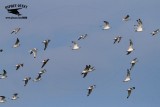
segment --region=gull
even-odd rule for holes
[[[135,57],[130,63],[131,64],[130,71],[138,61],[137,57],[136,59]]]
[[[20,97],[18,97],[18,93],[14,93],[11,99],[12,100],[16,100]]]
[[[130,16],[128,15],[127,15],[121,20],[126,21],[130,20]]]
[[[128,68],[127,70],[127,75],[123,82],[127,82],[131,80],[130,74],[130,70]]]
[[[0,96],[0,103],[2,103],[6,102],[6,98],[5,100],[6,97],[4,96]]]
[[[82,72],[81,74],[81,76],[82,74],[84,79],[87,75],[89,71],[90,66],[88,65],[86,65],[86,66]]]
[[[88,90],[87,96],[89,96],[93,90],[96,86],[97,85],[92,85],[90,86],[89,86],[87,90]]]
[[[0,75],[1,75],[0,79],[5,79],[7,77],[7,73],[6,70],[3,69],[3,73],[1,74]]]
[[[43,74],[39,73],[38,76],[32,81],[36,82],[41,80],[41,75]]]
[[[103,30],[106,30],[110,29],[110,25],[108,21],[104,21]]]
[[[42,73],[43,74],[47,71],[44,69],[42,70],[38,73],[38,76],[32,81],[36,82],[41,80]]]
[[[29,51],[31,55],[32,53],[35,59],[36,58],[38,49],[36,48],[34,48]]]
[[[20,42],[18,38],[17,37],[15,44],[14,43],[13,47],[16,48],[20,46]]]
[[[16,64],[16,70],[18,70],[21,66],[22,68],[24,64],[22,63],[20,64]]]
[[[143,31],[143,27],[141,19],[139,19],[137,20],[138,24],[139,25],[134,25],[135,27],[135,32],[139,32]]]
[[[78,39],[78,40],[85,39],[88,35],[86,33],[85,35],[81,35]]]
[[[83,75],[83,78],[85,78],[89,72],[94,71],[96,69],[93,67],[90,66],[92,65],[86,65],[86,66],[82,72],[81,75]]]
[[[113,44],[117,43],[115,42],[119,43],[121,41],[122,37],[120,36],[118,36],[114,38],[114,43]]]
[[[11,35],[13,33],[17,34],[20,30],[22,28],[16,28],[12,30]]]
[[[130,97],[132,90],[136,89],[134,88],[136,87],[132,87],[127,89],[128,93],[127,99]]]
[[[71,42],[73,43],[72,50],[76,50],[80,49],[80,46],[74,41]]]
[[[7,9],[8,13],[10,13],[20,16],[21,15],[18,10],[23,8],[17,8],[15,9]]]
[[[127,55],[128,55],[134,50],[136,49],[133,49],[133,43],[131,39],[130,40],[130,44],[128,48],[126,56]]]
[[[31,78],[32,77],[26,77],[22,80],[25,82],[24,86],[26,86],[28,82]]]
[[[46,59],[41,62],[43,63],[41,67],[42,68],[43,68],[49,60],[50,59]]]
[[[44,43],[45,46],[44,49],[45,51],[48,46],[48,43],[52,40],[47,39],[49,40],[45,40],[41,43]]]
[[[160,29],[156,29],[155,31],[151,32],[152,36],[155,36],[160,30]]]

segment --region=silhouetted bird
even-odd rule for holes
[[[20,16],[21,15],[18,10],[23,8],[17,8],[15,9],[7,9],[8,11],[8,13],[10,13]]]

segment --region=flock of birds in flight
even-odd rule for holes
[[[44,74],[46,71],[46,69],[43,69],[45,65],[46,65],[49,60],[50,59],[44,59],[42,62],[42,67],[41,65],[42,70],[39,72],[37,77],[32,80],[35,82],[37,82],[41,80],[42,74]],[[34,55],[32,56],[35,58],[36,58],[38,50],[37,48],[34,48],[30,50],[29,53]],[[4,68],[2,73],[0,73],[0,79],[4,79],[7,78],[7,72]],[[44,51],[46,50],[50,41],[50,39],[46,39],[48,40],[44,40],[42,43],[44,44]],[[20,45],[20,40],[17,38],[15,43],[13,44],[13,48],[18,48]],[[8,99],[14,100],[17,100],[19,98],[18,93],[14,93],[12,97]],[[25,87],[28,83],[30,79],[31,81],[31,77],[26,77],[22,80],[24,81],[24,85]],[[23,63],[19,63],[15,65],[16,68],[14,69],[18,70],[25,65]],[[20,30],[21,28],[16,28],[12,30],[11,34],[14,34],[12,33],[17,34]],[[4,96],[0,96],[0,103],[2,103],[6,102],[6,97]],[[3,52],[3,49],[0,49],[0,52]]]
[[[131,80],[131,71],[132,69],[138,61],[138,60],[139,59],[135,58],[130,62],[131,66],[130,69],[127,69],[127,73],[126,77],[123,81],[123,82],[127,82]],[[84,69],[81,74],[83,75],[83,78],[85,78],[89,72],[91,72],[95,70],[95,68],[90,65],[86,65],[86,67]],[[143,24],[141,19],[137,19],[139,20],[135,20],[137,21],[137,25],[134,25],[135,29],[134,27],[135,32],[142,32],[143,30]],[[129,41],[129,46],[126,52],[127,52],[126,55],[128,55],[132,53],[135,49],[133,47],[133,43],[131,39]],[[72,41],[73,44],[72,49],[73,50],[79,50],[81,48],[76,41]],[[108,21],[104,21],[103,30],[107,30],[111,28],[109,23]],[[87,96],[89,96],[96,86],[97,85],[92,85],[88,87],[88,91]],[[121,36],[118,36],[113,39],[114,40],[113,44],[117,43],[121,43],[120,42],[122,38]],[[130,97],[132,90],[136,89],[134,88],[136,87],[131,87],[127,89],[128,94],[127,96],[127,100]],[[130,20],[130,16],[128,15],[127,15],[121,20],[125,21],[129,21]],[[160,30],[160,29],[157,29],[152,32],[151,33],[152,36],[155,36]],[[86,33],[85,35],[81,35],[78,39],[79,40],[84,39],[88,36]]]
[[[127,82],[131,80],[131,71],[132,69],[138,61],[138,58],[135,58],[130,62],[131,66],[128,70],[127,68],[127,74],[123,82]],[[35,82],[40,81],[42,76],[46,71],[46,70],[42,68],[48,63],[49,59],[44,59],[42,62],[42,67],[41,65],[42,70],[39,72],[37,77],[32,80]],[[95,70],[95,67],[90,65],[86,65],[82,72],[81,71],[81,76],[82,74],[84,79],[88,74],[89,73]],[[135,26],[135,32],[142,32],[143,30],[143,26],[142,21],[143,20],[139,19],[135,21],[137,21],[137,25],[133,25]],[[125,51],[127,52],[126,55],[128,55],[132,53],[135,49],[133,47],[133,43],[131,39],[129,41],[129,45],[127,50]],[[72,44],[71,49],[73,50],[79,50],[81,48],[78,43],[77,41],[72,41],[73,46]],[[90,85],[87,90],[88,90],[87,95],[88,97],[91,94],[94,89],[95,89],[96,85]],[[103,30],[107,30],[111,28],[109,23],[108,21],[104,21]],[[42,42],[44,45],[44,52],[47,49],[48,45],[51,40],[49,39],[47,39]],[[30,54],[33,54],[33,57],[36,58],[38,49],[36,48],[34,48],[29,51]],[[7,78],[7,71],[3,69],[3,71],[4,72],[0,73],[0,79],[4,79]],[[118,36],[114,38],[113,44],[120,43],[120,42],[122,38],[121,36]],[[20,40],[17,38],[15,43],[13,44],[13,48],[18,48],[20,45]],[[135,88],[134,85],[133,87],[129,87],[127,90],[128,93],[127,98],[129,98],[131,94],[132,90],[136,89]],[[32,77],[26,77],[22,80],[24,81],[24,86],[26,86],[31,78]],[[13,100],[17,100],[19,98],[18,93],[14,93],[12,97],[9,99]],[[16,28],[11,31],[11,34],[16,34],[22,29],[20,28]],[[2,103],[6,102],[6,97],[4,96],[0,96],[0,103]],[[86,38],[88,36],[86,33],[85,35],[81,35],[77,40],[79,41]],[[18,63],[20,64],[16,64],[16,70],[19,70],[22,66],[23,68],[23,63]],[[130,20],[130,16],[128,15],[127,15],[121,20],[125,21],[129,21]],[[152,37],[153,36],[157,34],[160,30],[158,29],[154,30],[156,31],[151,32]],[[0,49],[0,52],[3,52],[3,49]]]

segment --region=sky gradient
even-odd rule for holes
[[[0,48],[5,49],[0,55],[1,60],[0,65],[0,73],[4,68],[8,74],[8,78],[0,80],[1,87],[0,90],[0,94],[10,98],[14,92],[19,93],[19,99],[15,101],[8,99],[6,103],[0,103],[4,107],[52,107],[95,107],[99,106],[102,107],[106,106],[115,107],[128,107],[142,106],[146,107],[157,106],[159,105],[160,93],[159,94],[160,87],[159,83],[160,73],[159,59],[160,53],[160,39],[158,34],[153,38],[150,33],[160,27],[160,14],[158,13],[160,9],[160,0],[154,0],[141,1],[137,0],[80,0],[47,0],[43,1],[23,0],[3,0],[0,4],[1,14],[0,18],[1,22],[0,30]],[[10,20],[5,19],[9,14],[5,8],[5,6],[11,4],[24,4],[28,5],[28,9],[19,10],[29,18],[26,20],[20,19]],[[41,61],[48,58],[51,59],[44,68],[48,71],[42,76],[42,80],[36,83],[30,80],[28,84],[25,88],[24,85],[23,78],[30,75],[32,79],[36,77],[38,72],[41,70]],[[134,67],[131,73],[132,80],[127,83],[123,83],[128,68],[130,68],[130,62],[133,58],[137,57],[139,61]],[[83,34],[88,34],[87,38],[78,42],[82,49],[75,51],[71,50],[70,46],[72,45],[71,41],[76,40]],[[85,66],[90,64],[95,67],[96,71],[89,73],[84,79],[81,73]],[[134,32],[134,25],[137,24],[136,20],[140,18],[143,22],[144,32]],[[125,55],[129,44],[129,39],[132,39],[134,45],[135,51],[129,55]],[[33,48],[38,48],[37,58],[33,59],[33,55],[29,55],[29,50]],[[103,23],[104,19],[110,23],[111,29],[107,30],[102,30]],[[95,83],[96,87],[88,98],[87,95],[87,88]],[[51,40],[46,51],[44,51],[42,41],[49,38]],[[113,38],[119,35],[122,36],[122,41],[118,44],[113,44]],[[127,89],[133,86],[136,88],[131,95],[129,99],[127,99]],[[18,36],[21,45],[16,49],[12,47]],[[16,71],[14,66],[18,63],[24,63],[24,67]],[[127,22],[121,21],[125,15],[129,14],[132,19]],[[18,34],[10,34],[12,30],[17,27],[22,28]]]

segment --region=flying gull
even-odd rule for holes
[[[47,48],[50,41],[52,41],[48,39],[46,40],[45,40],[41,43],[44,43],[45,47],[44,45],[44,50],[46,50],[46,48]]]
[[[6,70],[3,69],[3,73],[1,74],[0,75],[1,75],[0,79],[4,79],[7,78],[7,74]]]
[[[128,93],[127,99],[130,97],[132,90],[136,89],[134,88],[136,87],[132,87],[127,89]]]
[[[138,61],[137,57],[136,59],[135,57],[130,63],[131,64],[130,71]]]
[[[110,29],[110,25],[108,21],[104,21],[103,30],[106,30]]]
[[[11,35],[13,33],[17,34],[20,30],[22,28],[16,28],[12,30]]]
[[[90,66],[92,65],[86,65],[86,66],[82,72],[81,75],[83,75],[83,78],[85,78],[89,72],[94,71],[96,69],[93,67]]]
[[[74,41],[71,42],[73,43],[72,50],[76,50],[80,49],[80,46]]]
[[[88,35],[86,33],[85,35],[81,35],[78,39],[78,40],[85,39]]]
[[[131,39],[130,38],[130,42],[127,52],[126,56],[127,55],[128,55],[134,50],[136,49],[133,49],[133,43]]]
[[[42,73],[37,74],[39,75],[32,81],[36,82],[41,80],[41,77]]]
[[[130,16],[128,15],[127,15],[121,20],[126,21],[130,20]]]
[[[137,21],[138,25],[134,25],[135,27],[135,32],[142,32],[143,30],[143,25],[141,19],[138,19]]]
[[[24,64],[22,63],[20,64],[16,64],[16,70],[18,70],[21,66],[22,68]]]
[[[18,38],[17,37],[15,44],[14,43],[13,47],[16,48],[20,46],[20,42]]]
[[[11,99],[12,100],[17,100],[19,98],[18,93],[14,93]]]
[[[114,38],[114,43],[113,44],[117,43],[115,42],[119,43],[121,41],[122,37],[120,36],[118,36]]]
[[[22,80],[25,82],[24,86],[26,86],[28,82],[31,78],[32,77],[26,77]]]
[[[89,96],[93,90],[96,86],[97,85],[92,85],[90,86],[89,86],[87,90],[88,90],[87,96]]]
[[[38,49],[36,48],[34,48],[29,51],[31,55],[32,53],[35,59],[36,58]]]
[[[151,32],[151,35],[154,36],[160,31],[160,29],[156,29],[155,31]]]
[[[6,97],[4,96],[0,96],[0,103],[2,103],[6,102],[6,98],[5,100]]]
[[[46,59],[41,62],[43,63],[41,67],[42,68],[43,68],[49,60],[50,59]]]
[[[128,68],[127,70],[127,75],[123,82],[127,82],[131,80],[130,74],[130,70]]]

